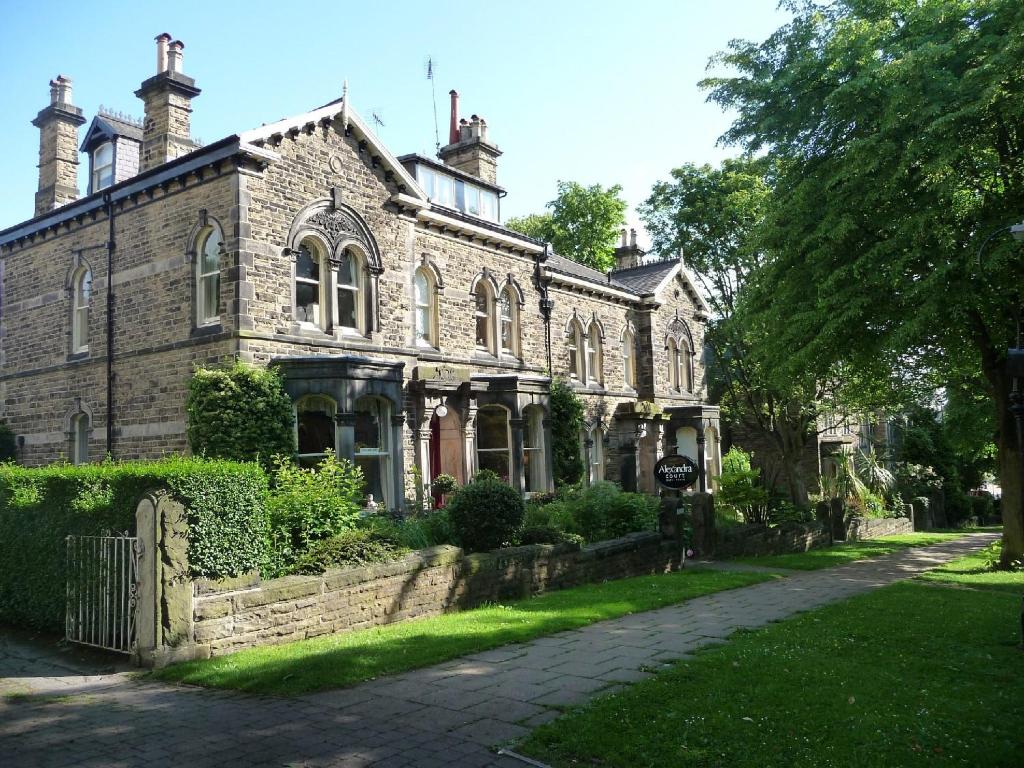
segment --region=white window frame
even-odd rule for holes
[[[680,354],[678,344],[674,338],[670,338],[667,345],[669,374],[669,387],[672,391],[681,392],[681,385]]]
[[[510,412],[502,406],[489,404],[480,407],[477,414],[475,435],[476,467],[478,471],[482,468],[480,460],[481,454],[504,453],[506,457],[506,465],[505,482],[511,482],[512,474],[512,451],[511,416]],[[506,444],[504,448],[480,448],[480,428],[481,424],[480,411],[499,411],[504,414],[506,435],[505,440]]]
[[[376,448],[354,446],[353,463],[358,464],[359,459],[379,460],[379,470],[381,481],[382,498],[373,501],[381,503],[388,509],[392,509],[391,472],[390,428],[391,418],[391,402],[385,398],[373,395],[366,395],[356,400],[354,406],[355,413],[359,414],[360,404],[371,400],[379,405],[379,440]]]
[[[484,352],[494,356],[496,351],[495,342],[495,308],[496,300],[492,290],[485,280],[479,280],[473,292],[474,331],[475,347],[477,351]],[[479,342],[477,327],[481,319],[485,319],[485,337],[486,345],[482,346]],[[485,299],[485,308],[480,310],[479,299],[481,292]]]
[[[99,145],[92,153],[92,170],[90,191],[93,193],[114,185],[114,146],[112,142],[108,141]],[[105,150],[109,150],[109,160],[100,165],[101,155]],[[105,173],[107,176],[107,183],[103,183]]]
[[[347,244],[338,250],[339,255],[348,255],[349,263],[351,284],[341,282],[342,262],[333,272],[333,288],[331,314],[333,328],[340,330],[343,334],[360,335],[365,334],[365,270],[366,256],[358,249],[351,244]],[[350,326],[342,323],[340,317],[340,302],[337,295],[341,291],[352,293],[354,306],[355,326]]]
[[[586,379],[587,383],[601,384],[603,380],[602,346],[600,329],[596,323],[591,323],[584,340],[586,347]]]
[[[92,291],[92,276],[90,268],[82,266],[75,272],[72,284],[72,354],[89,353],[89,320]]]
[[[325,330],[324,294],[325,270],[327,266],[326,253],[322,244],[313,238],[306,238],[301,242],[295,257],[294,284],[294,301],[293,312],[298,323],[303,326]],[[298,289],[300,284],[316,286],[317,303],[313,305],[316,315],[315,319],[299,318],[299,306]],[[313,262],[317,267],[317,279],[299,277],[298,266],[298,260],[303,249],[308,251]]]
[[[604,451],[604,429],[599,423],[590,429],[588,436],[591,442],[590,457],[590,464],[587,469],[591,484],[598,482],[602,482],[605,478]]]
[[[436,282],[431,270],[425,267],[419,267],[414,274],[413,285],[413,317],[414,341],[417,346],[433,348],[438,348],[438,327],[436,308]],[[422,280],[422,292],[420,288]]]
[[[199,246],[195,249],[196,291],[196,326],[214,325],[220,322],[220,265],[219,260],[221,248],[223,244],[223,236],[219,228],[215,225],[206,229],[199,239]],[[216,270],[206,271],[206,258],[210,255],[215,256]],[[215,314],[207,314],[206,309],[207,300],[212,297],[216,297],[214,305],[216,309]],[[215,253],[208,255],[207,251],[212,244],[215,248]]]
[[[524,457],[523,468],[524,482],[528,494],[542,493],[546,491],[548,486],[546,465],[544,427],[545,411],[539,406],[533,405],[524,409],[525,427],[523,446]]]
[[[521,357],[520,348],[520,339],[518,296],[512,286],[507,286],[502,292],[497,302],[498,346],[502,354],[517,358]],[[504,338],[504,329],[507,321],[509,328],[509,346],[505,347]],[[507,308],[507,316],[505,312]]]
[[[588,379],[588,374],[586,366],[586,349],[585,334],[582,326],[577,320],[573,320],[571,326],[567,347],[569,358],[569,375],[571,379],[575,379],[581,383],[586,383]]]

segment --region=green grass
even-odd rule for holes
[[[971,591],[909,582],[898,584],[758,630],[736,634],[728,644],[704,651],[655,677],[608,696],[536,730],[517,751],[558,767],[584,765],[605,768],[683,768],[691,766],[790,767],[850,766],[871,767],[951,765],[1024,766],[1021,736],[1024,726],[1024,653],[1019,647],[1019,596],[994,591]]]
[[[992,570],[991,564],[999,561],[1001,543],[997,540],[984,549],[953,561],[921,575],[917,579],[930,582],[951,584],[976,589],[987,589],[1011,592],[1020,595],[1024,595],[1024,570],[1008,571]]]
[[[967,531],[944,533],[919,533],[894,535],[870,540],[838,543],[831,548],[815,549],[806,552],[745,558],[738,558],[737,561],[761,566],[801,570],[813,570],[841,565],[859,560],[893,553],[905,548],[930,545],[965,537]]]
[[[270,694],[291,695],[351,685],[366,680],[426,666],[511,643],[516,643],[636,612],[647,611],[715,592],[740,587],[777,577],[771,575],[693,570],[655,576],[636,577],[553,592],[526,600],[281,645],[252,649],[221,657],[171,666],[152,673],[157,679]]]

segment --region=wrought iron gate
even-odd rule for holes
[[[117,536],[67,536],[67,568],[66,637],[68,641],[129,654],[134,650],[136,641],[136,611],[138,600],[138,573],[140,540],[125,534]]]

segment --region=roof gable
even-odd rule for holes
[[[99,144],[105,141],[112,141],[120,137],[124,137],[140,143],[143,137],[143,131],[142,127],[132,122],[118,118],[106,113],[101,112],[93,118],[80,145],[80,152],[90,152]]]

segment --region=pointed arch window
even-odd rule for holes
[[[684,339],[680,339],[678,350],[679,360],[679,371],[680,391],[685,392],[693,392],[691,372],[691,352],[688,342]]]
[[[499,303],[500,340],[502,354],[518,357],[520,353],[519,349],[520,339],[518,309],[518,297],[512,287],[508,285],[502,293]]]
[[[415,341],[418,346],[437,347],[438,343],[437,321],[435,296],[436,288],[434,276],[427,267],[420,267],[416,272],[414,278],[414,313]]]
[[[76,465],[88,463],[89,459],[89,450],[90,420],[88,414],[81,412],[73,416],[71,420],[72,458],[72,463]]]
[[[627,328],[624,332],[622,338],[622,351],[624,383],[627,388],[636,389],[636,360],[635,337],[632,331]]]
[[[223,242],[223,237],[219,227],[214,225],[204,233],[196,250],[196,321],[199,326],[217,323],[220,318],[219,302],[220,280],[220,252]]]
[[[477,285],[474,294],[475,307],[474,311],[475,323],[475,341],[477,349],[493,354],[492,334],[492,295],[484,280],[480,280]]]
[[[588,331],[586,341],[586,380],[591,383],[601,383],[603,379],[602,352],[600,330],[596,322],[592,322]]]
[[[336,307],[337,314],[335,322],[339,328],[362,333],[362,304],[363,292],[362,288],[363,262],[361,256],[354,248],[346,247],[339,254],[336,275],[336,292],[337,296]]]
[[[588,468],[590,483],[602,482],[605,477],[604,466],[605,462],[604,457],[604,443],[605,435],[604,430],[600,424],[596,424],[590,431],[589,435],[592,445],[590,451],[590,465]]]
[[[72,338],[72,353],[85,353],[89,351],[89,319],[92,290],[92,273],[87,267],[83,267],[76,271],[73,279]]]
[[[668,361],[669,368],[668,372],[669,376],[669,386],[672,391],[680,391],[681,374],[680,357],[680,353],[678,345],[675,339],[670,338],[667,345]]]
[[[586,364],[586,345],[582,325],[574,319],[570,327],[567,347],[569,376],[583,382],[587,381]]]
[[[298,322],[320,327],[322,322],[322,295],[321,277],[323,258],[323,252],[313,240],[305,240],[300,246],[296,254],[295,269],[295,317]]]

